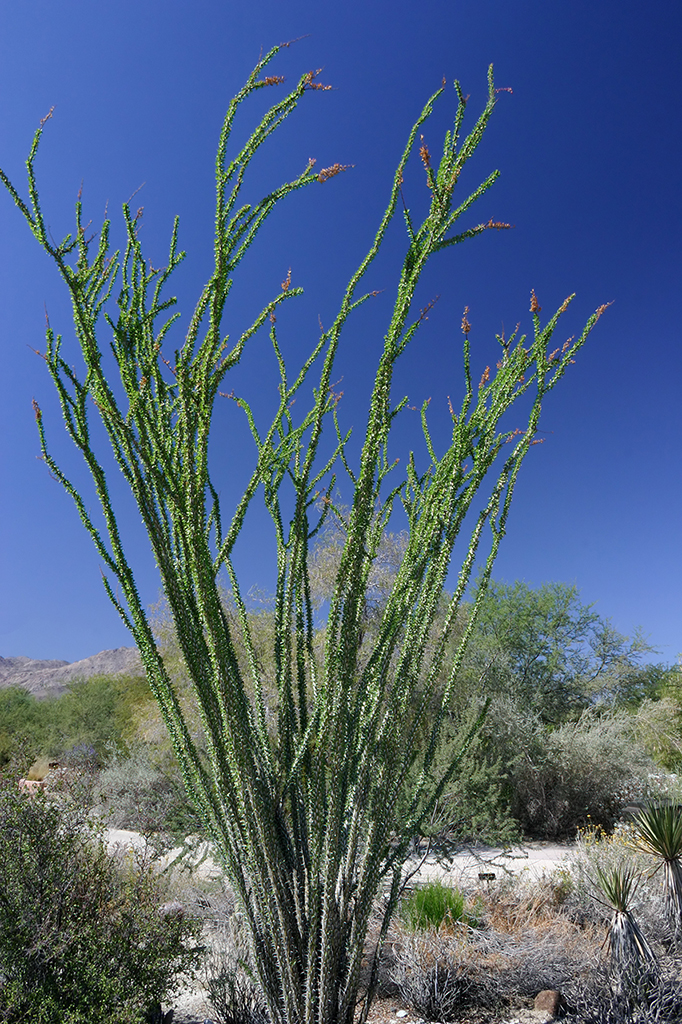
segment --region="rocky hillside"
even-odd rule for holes
[[[57,697],[66,691],[69,684],[76,680],[89,678],[93,676],[143,672],[137,648],[124,647],[111,650],[107,650],[73,663],[57,660],[37,660],[26,657],[0,658],[0,688],[20,687],[28,691],[37,698]]]

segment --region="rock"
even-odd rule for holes
[[[109,855],[117,854],[124,857],[127,853],[131,852],[135,855],[144,855],[148,853],[149,845],[146,839],[141,834],[131,830],[117,829],[105,829],[103,836]]]
[[[160,906],[158,911],[160,916],[163,918],[181,920],[185,915],[185,909],[183,904],[177,900],[172,900]]]
[[[561,1007],[562,999],[560,991],[547,989],[539,992],[534,1001],[534,1010],[548,1013],[553,1017],[557,1016]]]
[[[46,786],[46,780],[40,780],[20,778],[18,781],[18,786],[19,792],[34,796],[39,792],[45,790]]]

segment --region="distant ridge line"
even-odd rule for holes
[[[102,651],[87,658],[71,663],[59,660],[48,660],[32,659],[24,656],[4,658],[0,656],[0,689],[11,687],[19,687],[29,692],[38,699],[61,696],[75,680],[88,678],[99,675],[111,675],[123,673],[143,673],[139,653],[135,647],[122,647],[114,649]]]

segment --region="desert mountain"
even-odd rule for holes
[[[111,675],[121,673],[142,673],[142,669],[137,648],[124,647],[111,650],[107,650],[73,663],[57,660],[39,660],[22,657],[0,658],[0,689],[10,687],[21,687],[38,698],[55,697],[60,696],[73,681],[99,675]]]

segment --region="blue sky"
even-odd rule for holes
[[[98,223],[107,202],[116,227],[119,207],[143,182],[144,241],[156,266],[164,257],[173,216],[180,214],[180,242],[189,254],[173,288],[187,316],[210,265],[213,155],[225,107],[264,48],[302,36],[272,67],[291,83],[305,70],[321,68],[333,91],[309,94],[254,167],[253,194],[299,172],[312,155],[322,167],[339,161],[354,168],[323,186],[294,195],[268,225],[235,283],[234,330],[275,293],[289,268],[306,293],[281,329],[290,361],[300,361],[333,313],[347,279],[369,244],[385,204],[393,170],[413,120],[445,75],[450,86],[425,134],[433,152],[454,112],[453,78],[470,94],[472,118],[484,102],[487,65],[492,62],[502,92],[486,136],[468,170],[468,185],[498,167],[502,176],[470,216],[472,224],[492,218],[512,222],[514,231],[489,234],[439,256],[422,282],[420,299],[441,298],[402,367],[397,385],[417,405],[431,395],[435,430],[444,429],[447,396],[460,388],[459,327],[463,306],[469,305],[475,359],[485,366],[495,332],[519,322],[528,330],[531,287],[547,312],[576,291],[564,332],[572,335],[599,304],[613,301],[567,377],[548,399],[541,424],[546,443],[533,449],[524,467],[495,575],[504,581],[569,582],[623,633],[640,626],[665,662],[682,650],[680,441],[682,434],[680,317],[682,113],[682,9],[676,0],[601,2],[597,0],[460,0],[309,2],[220,3],[215,0],[87,0],[0,0],[0,165],[24,188],[23,165],[37,121],[54,105],[38,163],[45,215],[57,237],[71,229],[73,203],[82,179],[86,216]],[[43,362],[31,351],[43,345],[44,308],[71,345],[68,302],[60,282],[7,195],[0,195],[0,342],[2,357],[0,536],[0,655],[74,659],[131,642],[101,586],[98,559],[70,501],[40,462],[31,399],[41,402],[54,452],[80,481]],[[383,293],[349,328],[341,364],[344,422],[361,432],[402,242],[397,231],[367,283]],[[236,494],[252,454],[245,434],[225,418],[214,441],[226,501]],[[246,585],[272,586],[271,545],[257,517],[245,536],[238,562]],[[266,408],[276,382],[264,339],[258,340],[240,368],[239,385]],[[143,599],[155,602],[159,585],[134,513],[121,493],[123,519]],[[396,445],[418,445],[418,422],[405,418]],[[260,108],[258,99],[237,126],[245,133]]]

